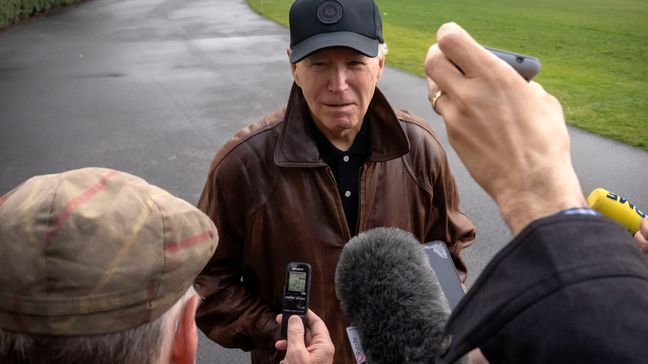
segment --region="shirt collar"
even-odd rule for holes
[[[352,145],[348,151],[343,151],[334,146],[317,127],[310,116],[309,117],[315,138],[316,144],[323,160],[328,162],[345,154],[363,157],[366,157],[369,153],[369,121],[364,119],[360,130],[356,136]]]
[[[304,117],[309,114],[307,104],[300,87],[293,83],[283,122],[280,128],[274,156],[275,163],[281,166],[304,167],[323,166],[327,164],[322,160],[318,146],[312,120]],[[380,90],[376,88],[363,122],[363,127],[367,126],[365,141],[366,145],[359,144],[358,148],[366,147],[368,151],[367,160],[382,161],[395,159],[409,152],[409,142],[395,112]]]

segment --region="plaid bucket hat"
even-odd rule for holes
[[[195,207],[138,177],[119,171],[100,168],[87,168],[56,174],[33,177],[0,198],[0,328],[23,333],[62,336],[104,334],[134,328],[157,318],[173,306],[193,283],[194,279],[215,251],[218,240],[217,231],[212,221]]]

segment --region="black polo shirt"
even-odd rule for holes
[[[359,185],[360,171],[369,154],[369,122],[365,119],[352,145],[348,151],[342,151],[335,147],[314,124],[314,122],[311,123],[319,152],[322,158],[332,170],[342,202],[346,219],[351,235],[355,235],[357,226],[359,201]]]

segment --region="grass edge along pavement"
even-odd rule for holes
[[[450,2],[431,0],[376,0],[382,13],[384,32],[390,51],[387,61],[389,65],[423,77],[423,60],[428,47],[434,40],[438,26],[451,20],[463,25],[478,41],[491,47],[509,50],[538,57],[543,66],[536,80],[561,101],[569,125],[648,151],[648,61],[648,5],[648,0],[619,0],[612,2],[605,0],[540,0],[533,2],[522,2],[514,0],[495,0],[489,3],[478,0],[457,0]],[[249,6],[257,13],[283,26],[288,27],[288,12],[293,0],[246,0]]]
[[[38,15],[43,15],[47,12],[83,2],[85,0],[0,0],[0,31],[11,25]]]

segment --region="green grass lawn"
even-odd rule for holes
[[[376,0],[383,15],[384,35],[389,47],[388,64],[423,77],[422,63],[427,49],[435,40],[435,32],[442,23],[454,20],[466,29],[482,44],[538,57],[543,65],[536,80],[561,101],[569,124],[622,142],[648,150],[648,0],[540,0],[532,1],[496,0],[492,1],[472,0],[439,1],[431,0]],[[288,10],[294,0],[247,0],[255,11],[287,27]]]

